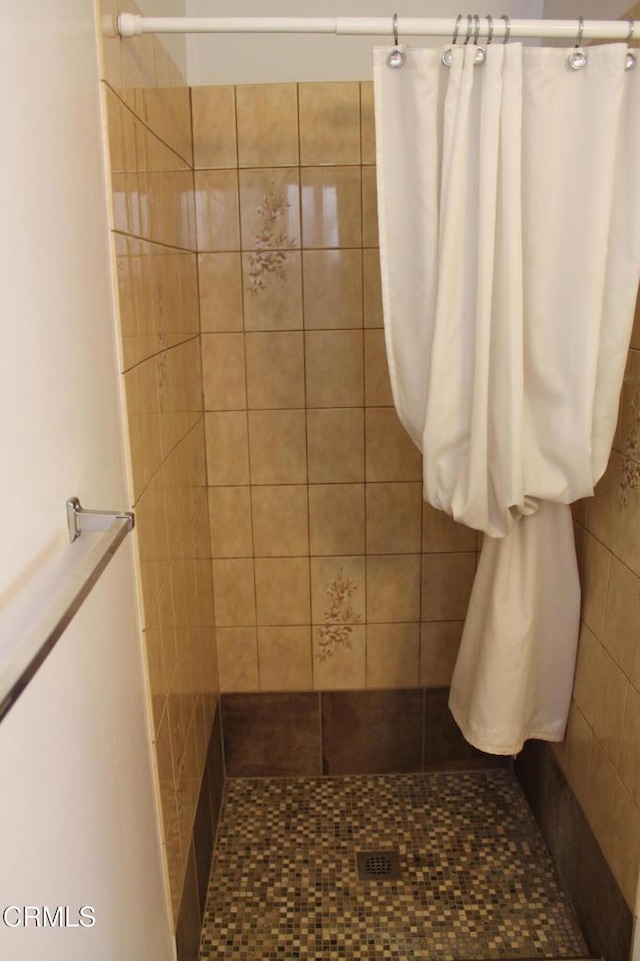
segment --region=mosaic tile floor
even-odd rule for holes
[[[215,849],[199,961],[282,961],[286,959],[366,961],[429,959],[567,958],[589,956],[571,910],[564,897],[539,832],[512,772],[504,770],[467,773],[298,779],[229,780]],[[356,877],[356,851],[394,848],[399,850],[402,880],[358,881]]]

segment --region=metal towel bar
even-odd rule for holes
[[[31,639],[21,647],[6,668],[0,668],[0,721],[3,719],[33,678],[90,593],[120,545],[135,524],[134,513],[83,510],[77,498],[71,498],[66,505],[70,542],[74,541],[85,531],[104,531],[103,535],[75,570],[54,602],[38,637]]]

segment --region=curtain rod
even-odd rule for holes
[[[117,31],[122,38],[155,33],[179,34],[184,33],[269,33],[358,35],[385,36],[391,41],[393,34],[393,17],[273,17],[157,18],[122,12],[117,18]],[[561,39],[573,42],[578,34],[579,20],[515,19],[510,21],[510,39]],[[397,17],[397,28],[400,41],[407,36],[424,36],[452,38],[457,19]],[[584,40],[627,41],[633,33],[630,20],[585,20],[580,38]],[[494,40],[504,39],[508,27],[505,20],[498,18],[493,20]],[[486,16],[480,19],[479,38],[489,38],[489,24]],[[634,21],[636,39],[640,39],[640,21]],[[462,37],[466,32],[466,18],[463,18]]]

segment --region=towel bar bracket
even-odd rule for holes
[[[73,497],[66,501],[67,520],[69,537],[69,542],[73,543],[84,532],[105,531],[114,520],[121,519],[127,519],[129,526],[129,531],[132,531],[135,525],[135,516],[133,512],[119,512],[100,510],[89,510],[82,507],[77,497]]]

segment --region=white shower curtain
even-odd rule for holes
[[[570,502],[589,495],[605,470],[613,438],[640,271],[640,68],[625,72],[625,44],[588,48],[588,65],[581,72],[569,69],[566,49],[491,44],[484,66],[474,65],[474,46],[453,48],[450,68],[441,63],[441,49],[405,49],[406,63],[398,69],[387,65],[388,48],[375,49],[374,64],[380,242],[385,335],[395,406],[406,429],[423,454],[425,499],[463,523],[486,533],[451,689],[449,705],[466,738],[479,749],[498,754],[517,754],[526,738],[563,739],[574,676],[580,601]]]

